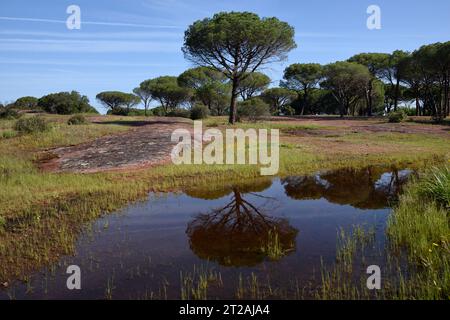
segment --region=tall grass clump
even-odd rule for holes
[[[419,194],[434,200],[439,204],[444,206],[448,208],[450,205],[450,167],[445,167],[443,168],[434,168],[420,181],[419,186]]]

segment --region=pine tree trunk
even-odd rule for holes
[[[231,124],[235,124],[236,120],[237,106],[237,101],[238,81],[237,79],[233,79],[232,89],[231,98],[230,108],[229,119],[229,123]]]

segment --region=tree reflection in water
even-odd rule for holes
[[[231,199],[226,205],[211,212],[197,215],[194,220],[189,223],[186,232],[189,238],[191,250],[198,256],[203,259],[213,260],[224,266],[255,266],[266,259],[277,260],[295,250],[295,240],[298,230],[289,225],[288,220],[270,216],[264,213],[263,207],[257,207],[244,198],[244,194],[251,194],[273,202],[275,199],[253,193],[259,192],[271,186],[271,180],[265,180],[261,182],[250,185],[233,186],[227,189],[204,192],[202,196],[199,191],[186,192],[192,196],[210,199],[215,196],[220,197],[231,194]]]
[[[300,200],[317,199],[324,198],[333,203],[345,205],[350,205],[356,208],[365,209],[379,209],[389,207],[389,203],[396,198],[398,192],[402,185],[406,182],[411,170],[399,170],[395,168],[386,169],[385,167],[376,167],[374,166],[363,169],[343,169],[310,176],[289,177],[281,180],[285,187],[285,191],[288,196],[294,199]]]

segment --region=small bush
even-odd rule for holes
[[[0,119],[3,119],[10,120],[19,118],[22,115],[16,111],[10,108],[2,108],[4,109],[0,110]]]
[[[247,119],[251,121],[256,121],[264,118],[270,116],[270,109],[269,105],[259,98],[254,98],[247,100],[238,104],[237,115],[238,121],[243,119]]]
[[[407,117],[406,113],[403,110],[399,110],[399,111],[390,112],[388,116],[388,121],[391,123],[399,123],[405,121]]]
[[[175,108],[177,109],[174,109],[169,112],[168,112],[167,116],[171,117],[175,117],[190,118],[190,111],[186,109],[179,108]]]
[[[67,122],[68,125],[79,125],[86,124],[87,122],[86,118],[82,115],[75,115],[70,118],[69,119]]]
[[[49,129],[49,125],[48,124],[43,118],[36,116],[35,117],[27,118],[23,118],[16,121],[14,128],[17,131],[23,133],[28,133],[43,132]]]
[[[203,119],[207,118],[209,114],[209,110],[207,106],[199,104],[200,105],[196,105],[191,109],[190,114],[190,118],[193,120]]]

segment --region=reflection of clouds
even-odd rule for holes
[[[316,174],[314,177],[315,180],[317,184],[321,185],[322,186],[327,189],[328,188],[332,185],[326,180],[321,178],[320,174]]]
[[[48,39],[44,40],[40,39],[19,39],[1,39],[2,43],[2,51],[39,52],[57,52],[80,53],[84,52],[89,53],[116,52],[123,52],[127,53],[134,52],[179,52],[180,41],[147,41],[105,40],[62,40]]]
[[[400,179],[398,180],[403,181],[405,180],[410,176],[413,171],[408,169],[404,169],[406,170],[401,170],[396,173],[394,172],[387,172],[382,174],[380,178],[375,183],[375,189],[380,189],[385,188],[392,185],[393,181],[395,181],[395,179]],[[397,174],[397,177],[394,175]]]

